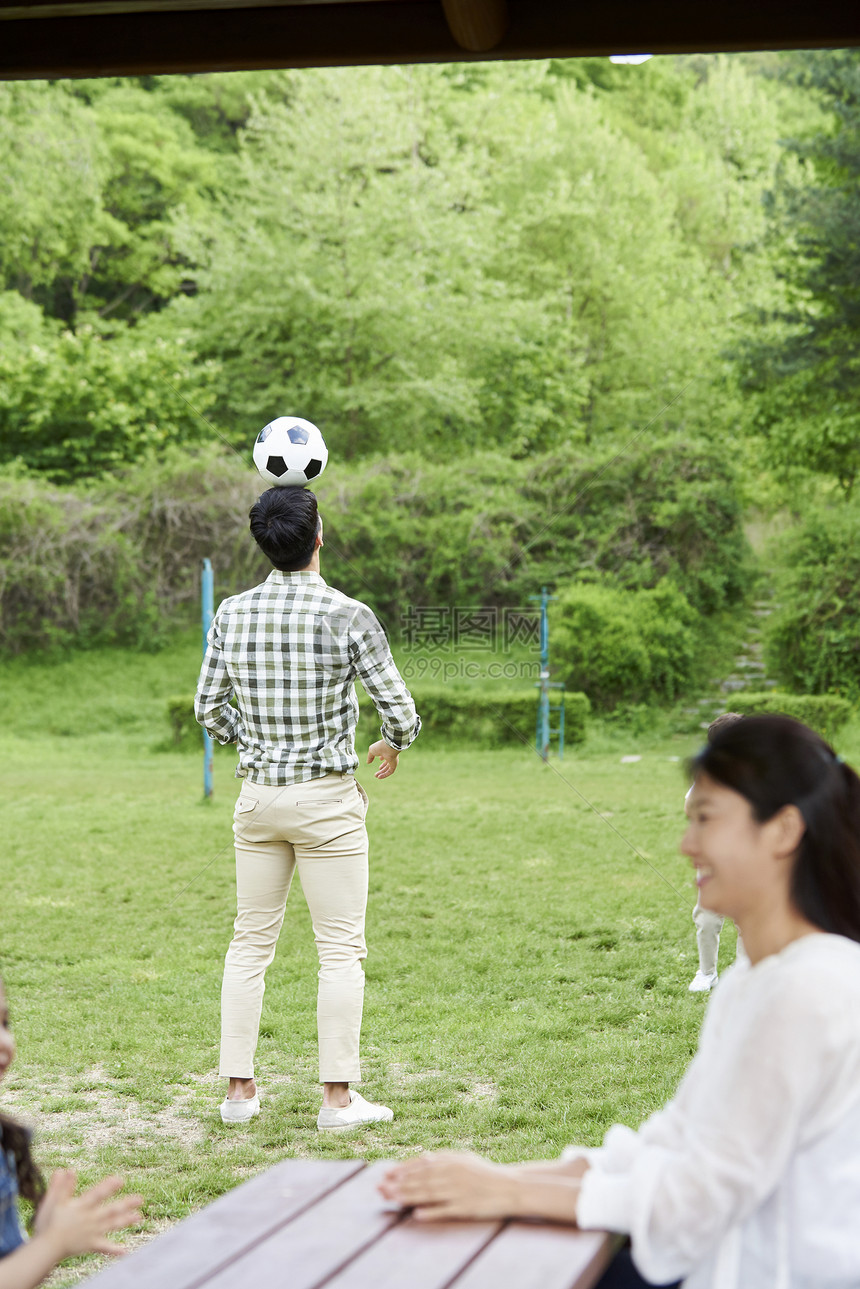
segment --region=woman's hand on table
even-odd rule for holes
[[[414,1210],[414,1216],[420,1221],[440,1221],[454,1219],[496,1219],[515,1215],[518,1189],[516,1175],[509,1166],[496,1164],[469,1153],[443,1151],[418,1157],[395,1165],[385,1175],[379,1189],[384,1198]]]
[[[512,1217],[530,1217],[575,1224],[580,1182],[589,1165],[585,1159],[517,1165],[496,1164],[473,1154],[444,1151],[436,1154],[426,1154],[395,1165],[385,1175],[379,1190],[385,1198],[413,1210],[413,1215],[420,1221],[441,1221],[455,1219],[488,1220]]]

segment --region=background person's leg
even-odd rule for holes
[[[691,991],[708,990],[716,981],[720,933],[724,919],[719,915],[705,908],[697,901],[693,914],[693,920],[696,927],[696,932],[699,966],[697,974],[690,986]]]

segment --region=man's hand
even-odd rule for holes
[[[399,751],[393,748],[382,739],[370,745],[368,751],[367,764],[371,764],[377,757],[381,760],[381,765],[374,775],[378,779],[383,779],[391,776],[397,770]]]

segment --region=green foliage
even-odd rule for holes
[[[186,694],[169,698],[166,705],[166,711],[170,732],[169,746],[174,750],[189,751],[199,751],[202,745],[202,731],[194,716],[192,695]]]
[[[808,53],[792,68],[809,94],[820,102],[827,116],[817,132],[788,144],[791,156],[798,160],[778,190],[774,201],[775,231],[785,251],[780,267],[787,286],[781,307],[774,310],[769,329],[746,350],[747,384],[756,397],[756,421],[768,438],[771,459],[785,475],[807,470],[835,478],[849,496],[860,471],[860,375],[856,358],[860,318],[860,59],[857,49]]]
[[[522,294],[537,315],[541,345],[549,365],[574,396],[565,415],[569,438],[587,442],[623,427],[641,427],[658,413],[707,362],[693,318],[713,306],[704,260],[678,234],[676,205],[638,145],[597,98],[564,87],[511,139],[498,192],[507,214],[507,234],[491,265],[510,301]],[[533,432],[515,446],[519,452],[538,451],[547,438]],[[698,420],[694,403],[686,405],[686,417]],[[494,398],[492,381],[486,397]]]
[[[157,306],[179,293],[195,268],[185,251],[184,226],[206,219],[219,181],[215,160],[196,145],[191,127],[157,95],[148,94],[133,86],[119,86],[101,95],[97,105],[103,163],[102,204],[118,229],[109,247],[91,254],[91,267],[82,304],[98,309],[100,317],[131,317]]]
[[[856,703],[860,698],[860,606],[856,595],[860,578],[860,513],[854,504],[842,507],[813,510],[799,526],[783,538],[775,553],[781,567],[777,591],[778,609],[771,619],[765,643],[769,670],[792,690],[809,694],[840,693]]]
[[[0,247],[0,287],[14,288],[28,299],[36,292],[43,300],[62,295],[68,298],[89,269],[91,248],[110,239],[115,230],[109,215],[101,207],[98,165],[98,125],[91,112],[58,88],[43,82],[8,82],[0,85],[0,167],[4,176],[0,200],[0,220],[4,233]]]
[[[732,695],[731,702],[732,710],[743,716],[769,714],[777,714],[789,716],[806,724],[831,742],[852,716],[852,705],[845,699],[835,695],[796,695],[771,690],[760,692],[747,691]]]
[[[597,577],[606,575],[626,588],[652,588],[664,577],[670,578],[698,611],[707,616],[743,600],[747,592],[750,552],[743,533],[738,474],[723,445],[668,436],[630,447],[627,452],[584,462],[570,454],[550,455],[535,463],[526,475],[525,490],[540,511],[535,529],[526,539],[530,574],[558,586],[574,576]]]
[[[513,691],[489,688],[456,689],[450,686],[416,686],[411,683],[410,689],[422,719],[421,744],[444,742],[449,746],[465,744],[486,748],[514,745],[530,748],[534,743],[537,708],[537,691]],[[200,746],[200,729],[193,716],[193,697],[186,695],[172,698],[167,703],[167,716],[171,731],[171,744],[177,749],[198,751]],[[586,738],[589,701],[583,693],[565,693],[565,744],[581,743]],[[356,735],[357,746],[379,739],[379,719],[371,700],[360,690],[360,712]]]
[[[205,220],[220,180],[214,156],[196,145],[190,125],[163,98],[132,82],[114,82],[87,97],[61,83],[10,83],[0,87],[0,160],[5,180],[0,206],[4,235],[0,256],[0,283],[38,301],[50,315],[73,325],[81,314],[131,318],[160,305],[184,288],[192,265],[183,247],[185,226]]]
[[[183,337],[163,340],[154,329],[144,326],[111,338],[88,326],[60,333],[46,321],[37,327],[33,305],[28,313],[14,303],[21,298],[9,292],[0,296],[0,345],[0,463],[18,459],[30,470],[59,482],[105,474],[176,443],[210,443],[215,436],[201,415],[211,402],[212,369],[196,362]]]
[[[114,524],[105,509],[83,498],[49,491],[31,480],[0,476],[0,646],[9,653],[31,648],[112,642],[159,641],[161,630],[159,608],[130,538]]]
[[[651,445],[636,445],[627,455],[590,459],[568,450],[514,463],[489,454],[476,454],[455,466],[425,462],[415,456],[392,457],[341,471],[331,467],[317,489],[326,526],[326,565],[333,581],[358,598],[365,598],[394,625],[409,605],[524,605],[539,585],[560,586],[577,576],[590,580],[608,579],[630,589],[651,587],[670,576],[697,610],[709,616],[745,598],[749,562],[733,465],[713,446],[668,438]]]
[[[739,272],[740,249],[761,229],[760,195],[776,164],[779,122],[770,83],[746,67],[712,59],[699,83],[685,65],[655,60],[654,67],[634,71],[651,89],[633,92],[627,68],[599,97],[552,73],[545,64],[463,70],[438,68],[324,70],[285,74],[259,95],[239,142],[239,180],[212,232],[193,312],[207,353],[223,365],[216,413],[236,438],[285,407],[311,409],[339,458],[416,448],[428,457],[495,445],[516,457],[643,428],[653,420],[711,434],[732,424],[735,407],[704,392],[725,382],[719,350],[729,337],[735,285],[758,302],[761,283]],[[679,398],[692,380],[695,394]]]
[[[745,547],[731,469],[711,447],[682,447],[671,441],[595,468],[569,453],[514,463],[486,452],[467,459],[457,469],[406,456],[349,467],[331,465],[317,489],[325,525],[324,575],[334,586],[374,607],[394,640],[416,607],[489,606],[523,608],[539,585],[566,585],[574,575],[634,589],[654,587],[669,575],[695,607],[708,616],[743,598]],[[78,631],[80,598],[74,588],[85,570],[98,605],[111,596],[110,567],[98,553],[105,544],[123,552],[121,595],[150,596],[166,626],[196,600],[195,568],[204,556],[212,558],[221,588],[238,589],[263,579],[269,568],[247,532],[247,511],[260,490],[259,479],[238,460],[213,450],[173,450],[162,464],[144,460],[106,485],[45,491],[34,479],[7,473],[0,502],[0,553],[6,572],[0,588],[0,640],[7,649],[44,646],[57,630],[65,640]],[[113,618],[93,610],[94,639],[111,639]],[[50,531],[57,553],[46,574],[43,510],[51,514]],[[47,576],[53,589],[43,604],[37,591]],[[135,632],[133,617],[116,624],[125,633]]]
[[[515,745],[531,748],[534,742],[538,701],[536,688],[526,692],[491,688],[414,685],[410,682],[410,689],[422,719],[421,742],[443,741],[449,746],[466,743],[486,748]],[[585,740],[590,702],[584,693],[565,692],[565,743],[576,744]],[[359,733],[371,739],[378,737],[379,722],[371,703],[362,702]]]
[[[490,314],[482,298],[481,272],[496,215],[485,193],[486,165],[475,152],[467,157],[435,115],[434,77],[421,69],[354,69],[291,74],[279,95],[259,96],[242,140],[239,181],[219,230],[198,307],[208,352],[224,364],[217,411],[228,425],[263,424],[278,409],[303,406],[324,427],[331,448],[342,458],[388,449],[419,436],[428,451],[462,436],[464,446],[475,441],[480,425],[472,366],[485,341],[481,326],[506,327],[494,298]]]
[[[268,571],[247,535],[247,511],[257,492],[252,481],[216,455],[192,458],[178,452],[161,465],[141,465],[110,490],[47,489],[41,481],[14,473],[0,474],[0,647],[6,652],[122,642],[144,649],[157,647],[177,622],[184,624],[200,602],[197,570],[203,557],[212,557],[225,594],[258,580]]]
[[[556,604],[550,606],[554,657],[567,686],[585,691],[596,707],[605,710],[622,703],[671,702],[687,689],[696,674],[697,650],[696,615],[678,587],[664,579],[652,590],[631,591],[596,585],[573,585],[561,591]]]
[[[93,476],[137,455],[132,439],[161,450],[158,422],[175,441],[194,441],[195,429],[154,391],[165,364],[182,374],[181,391],[244,451],[264,421],[293,407],[321,424],[335,460],[416,451],[432,462],[488,448],[517,459],[595,443],[600,455],[658,427],[690,437],[743,442],[755,405],[739,399],[722,352],[737,341],[745,311],[772,308],[777,295],[773,257],[744,255],[763,236],[762,192],[772,184],[785,125],[805,124],[811,91],[776,79],[774,57],[660,58],[640,68],[618,68],[598,59],[511,66],[321,69],[191,77],[110,78],[0,87],[0,158],[4,175],[0,283],[65,325],[78,339],[44,338],[40,359],[11,346],[15,377],[2,370],[10,434],[37,420],[34,390],[43,379],[51,395],[45,415],[61,424],[68,404],[76,443],[93,434],[95,450],[75,450],[72,473]],[[113,382],[127,408],[105,406]],[[12,343],[0,316],[0,346]]]

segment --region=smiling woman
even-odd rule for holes
[[[788,717],[749,717],[716,732],[711,743],[691,762],[694,784],[682,848],[696,868],[702,906],[736,919],[751,959],[732,967],[716,990],[701,1033],[699,1048],[674,1098],[636,1132],[619,1124],[611,1128],[599,1150],[568,1148],[559,1162],[501,1166],[463,1155],[426,1156],[392,1168],[382,1188],[387,1197],[415,1209],[418,1218],[533,1216],[625,1233],[632,1241],[600,1281],[600,1289],[669,1284],[691,1289],[850,1289],[860,1283],[860,1238],[856,1223],[860,1194],[860,779],[817,734]]]

